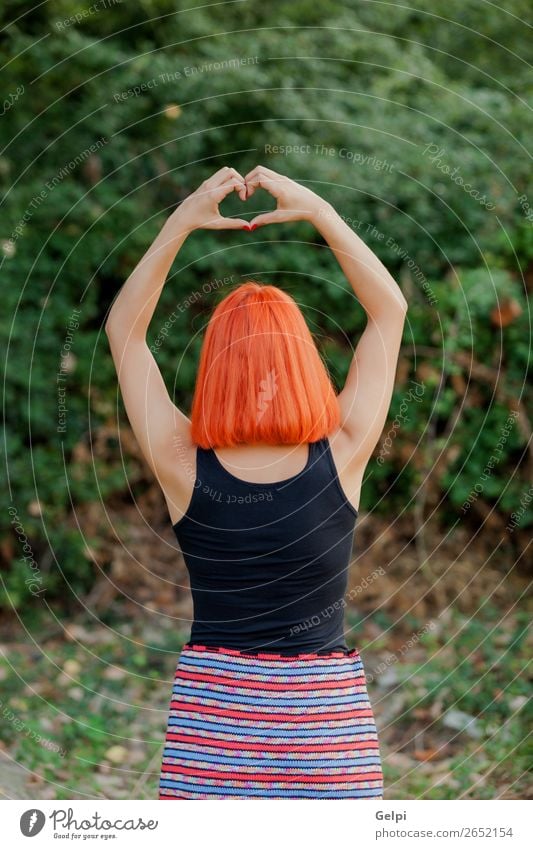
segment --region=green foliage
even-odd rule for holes
[[[244,173],[259,162],[300,180],[330,200],[401,282],[410,304],[404,340],[405,359],[390,411],[392,423],[415,379],[425,386],[421,400],[412,401],[383,464],[375,463],[362,502],[387,512],[411,501],[443,434],[461,450],[437,478],[438,495],[448,494],[454,513],[476,483],[513,402],[522,398],[528,367],[528,306],[522,283],[533,258],[533,241],[519,197],[526,192],[528,172],[524,148],[532,124],[519,99],[527,97],[525,1],[465,10],[458,2],[419,3],[414,7],[359,4],[356,10],[335,2],[180,4],[171,1],[111,4],[76,21],[80,4],[65,0],[43,5],[24,16],[24,5],[10,0],[2,8],[5,96],[0,163],[4,297],[0,333],[8,354],[4,387],[9,485],[0,514],[0,536],[14,543],[4,587],[17,607],[30,598],[20,574],[19,553],[6,506],[13,503],[36,555],[54,551],[47,587],[61,593],[65,573],[81,589],[93,578],[72,508],[130,494],[122,457],[78,459],[97,433],[114,421],[117,398],[116,378],[102,326],[113,297],[171,210],[213,170],[230,162]],[[306,223],[258,234],[202,233],[188,239],[172,270],[151,327],[153,337],[177,304],[186,304],[157,358],[179,406],[189,409],[203,329],[224,285],[205,295],[203,284],[228,277],[234,284],[251,276],[285,287],[301,305],[337,387],[341,387],[365,318],[331,253]],[[520,461],[527,435],[516,425],[481,497],[505,513],[513,509],[524,490],[526,477]],[[500,392],[456,360],[461,352],[497,372]],[[490,321],[493,309],[512,299],[522,312],[501,330]],[[462,398],[455,381],[462,376],[475,393],[475,403]],[[65,429],[59,429],[59,387],[66,389]],[[257,194],[251,213],[273,206],[270,199]],[[241,213],[238,198],[227,200],[228,215]],[[275,153],[279,146],[298,146],[298,153]],[[67,367],[63,385],[57,379],[63,361]],[[527,510],[521,521],[526,528],[533,520]],[[69,334],[74,309],[78,326]],[[43,519],[31,506],[38,500]]]

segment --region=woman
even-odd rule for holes
[[[324,199],[286,177],[259,165],[243,178],[233,167],[220,169],[174,211],[116,299],[105,325],[127,414],[142,451],[160,485],[189,572],[195,612],[190,638],[178,656],[159,780],[159,799],[328,798],[383,799],[383,778],[377,733],[359,649],[347,647],[343,633],[344,596],[364,470],[383,429],[390,403],[407,304],[392,276]],[[146,340],[147,330],[171,264],[186,238],[197,229],[246,229],[297,220],[309,220],[328,242],[368,317],[342,390],[337,397],[302,314],[293,299],[279,288],[250,281],[233,289],[215,308],[205,334],[190,419],[172,403]],[[217,205],[234,190],[244,202],[260,187],[276,197],[277,208],[251,220],[222,217]]]

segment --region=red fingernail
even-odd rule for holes
[[[247,224],[248,225],[243,225],[243,229],[249,231],[253,229],[253,227],[252,226]]]
[[[250,228],[252,231],[256,229],[256,228],[260,225],[254,224],[250,226]]]

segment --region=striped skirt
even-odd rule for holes
[[[372,709],[368,696],[363,665],[357,648],[345,653],[282,655],[270,653],[248,654],[233,649],[186,644],[179,655],[170,704],[159,782],[159,799],[335,798],[344,799],[383,799],[383,777],[377,732]]]

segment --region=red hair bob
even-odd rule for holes
[[[331,380],[301,311],[293,298],[278,287],[249,280],[236,287],[218,303],[209,320],[202,346],[191,412],[191,436],[193,443],[204,448],[263,443],[279,445],[314,442],[330,434],[340,423],[340,408]]]

